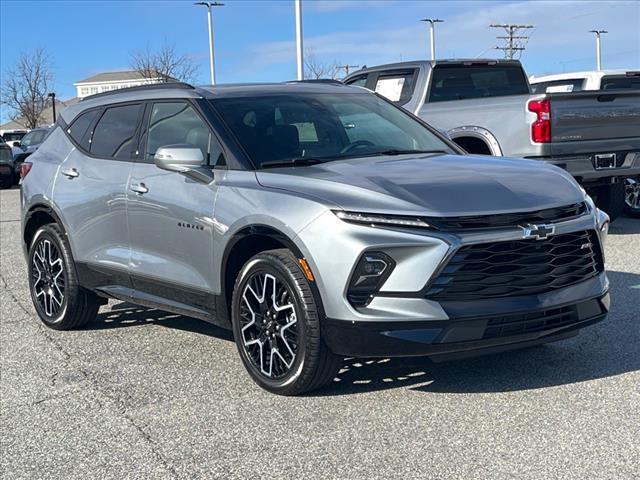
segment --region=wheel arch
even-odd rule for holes
[[[231,299],[236,278],[242,267],[250,258],[259,253],[264,251],[281,248],[289,249],[297,259],[303,259],[305,256],[299,246],[287,235],[280,230],[272,226],[261,224],[246,225],[236,232],[227,243],[221,260],[220,279],[221,292],[219,296],[220,302],[217,306],[217,315],[230,324]],[[320,296],[315,282],[309,282],[317,304],[321,307]]]
[[[24,224],[22,234],[22,239],[24,247],[28,250],[35,234],[41,226],[52,223],[56,223],[62,230],[65,235],[67,235],[67,230],[59,214],[49,205],[39,203],[30,207],[24,217]]]
[[[449,130],[447,133],[451,140],[463,148],[465,148],[462,144],[466,139],[477,142],[481,141],[488,151],[490,155],[497,156],[503,156],[503,152],[497,139],[490,131],[485,128],[476,126],[462,126]],[[479,152],[475,152],[471,151],[468,153],[481,153]]]

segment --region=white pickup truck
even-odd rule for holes
[[[524,70],[518,61],[472,59],[405,62],[361,69],[344,79],[346,84],[364,87],[377,92],[444,132],[469,153],[528,158],[552,163],[570,172],[595,199],[599,206],[615,218],[624,210],[623,180],[627,177],[640,174],[640,91],[611,90],[604,92],[533,94]]]

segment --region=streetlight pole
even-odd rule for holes
[[[599,30],[595,29],[590,31],[590,33],[595,33],[596,37],[596,57],[597,69],[598,71],[602,70],[601,49],[601,34],[605,34],[609,32],[605,30]]]
[[[55,101],[56,96],[55,92],[52,92],[48,93],[47,97],[52,99],[52,104],[53,122],[51,123],[56,123],[56,99]]]
[[[302,15],[302,5],[301,0],[295,0],[295,16],[296,44],[296,53],[297,75],[297,80],[304,80],[304,70],[303,47]]]
[[[431,56],[431,60],[436,60],[435,51],[435,23],[442,23],[445,21],[440,19],[434,18],[426,18],[421,20],[421,21],[430,23],[430,44]]]
[[[220,7],[225,5],[223,3],[215,2],[197,2],[193,5],[206,6],[208,10],[208,22],[209,44],[210,68],[211,84],[215,86],[215,68],[214,45],[213,20],[212,7]]]

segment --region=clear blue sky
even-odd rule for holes
[[[594,40],[588,29],[603,28],[610,30],[603,40],[604,68],[640,68],[640,1],[502,1],[427,1],[303,0],[305,47],[311,49],[319,60],[347,63],[356,65],[424,58],[429,50],[426,26],[417,20],[426,16],[436,16],[447,21],[438,26],[437,44],[440,57],[497,56],[495,35],[500,33],[488,28],[489,23],[523,22],[536,25],[522,59],[529,74],[594,69]],[[0,0],[0,64],[2,75],[13,64],[18,53],[46,46],[55,64],[55,90],[62,99],[74,96],[73,82],[102,71],[129,69],[130,51],[147,47],[156,48],[164,41],[175,45],[178,52],[190,55],[199,65],[198,83],[208,82],[208,50],[205,8],[192,6],[190,1],[14,1]],[[279,81],[295,77],[293,0],[258,1],[223,0],[227,5],[215,10],[215,35],[218,79],[219,83],[252,81]]]

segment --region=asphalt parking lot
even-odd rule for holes
[[[608,319],[563,342],[516,352],[445,364],[432,364],[426,359],[360,361],[348,359],[338,381],[329,388],[302,398],[285,398],[267,394],[254,385],[244,371],[229,333],[200,321],[117,302],[102,308],[98,319],[81,331],[57,332],[41,326],[29,299],[25,264],[20,246],[19,189],[0,192],[0,411],[1,478],[340,478],[577,478],[640,478],[640,220],[624,218],[613,224],[606,251],[614,307]]]

